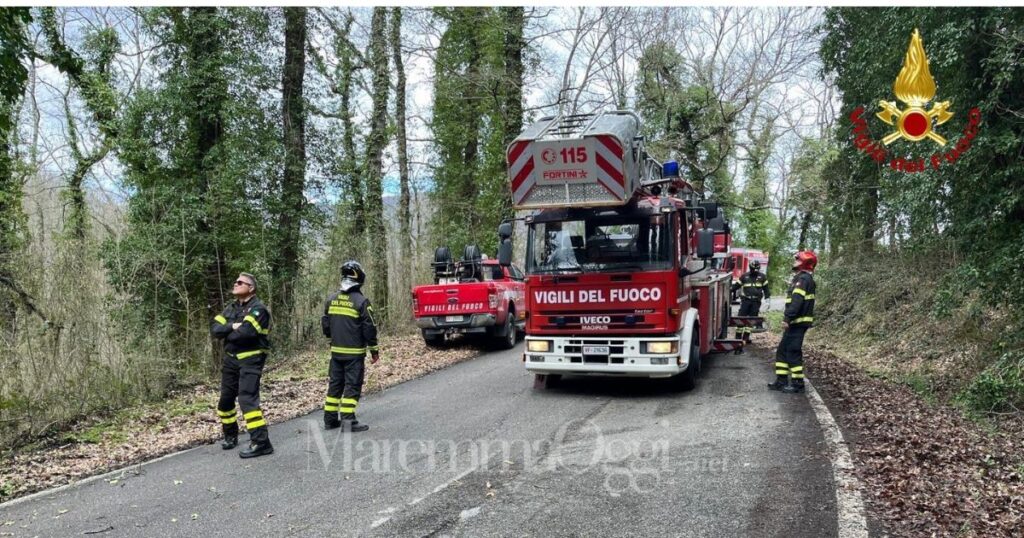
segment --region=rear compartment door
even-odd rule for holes
[[[438,316],[453,317],[447,321],[462,321],[461,316],[489,311],[488,298],[488,285],[484,283],[463,283],[446,285],[422,286],[416,289],[418,308],[417,315],[421,317],[428,316]]]

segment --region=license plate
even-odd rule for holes
[[[583,355],[607,355],[611,352],[609,346],[583,346]]]
[[[459,322],[463,321],[463,316],[459,315],[455,315],[457,316],[446,316],[445,319],[446,322]]]

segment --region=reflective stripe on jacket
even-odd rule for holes
[[[270,348],[269,334],[271,325],[271,314],[262,302],[254,296],[243,305],[236,301],[228,304],[222,314],[215,317],[211,327],[211,332],[215,338],[223,339],[225,352],[240,360],[266,353]],[[242,323],[238,329],[232,329],[233,323]]]
[[[370,301],[362,295],[358,286],[337,292],[329,298],[325,305],[321,323],[324,335],[331,339],[331,354],[340,358],[351,358],[364,357],[367,352],[374,352],[378,350],[377,330]]]
[[[783,319],[792,326],[812,326],[814,321],[813,314],[814,310],[816,285],[811,272],[801,271],[794,275],[787,293],[786,305]]]

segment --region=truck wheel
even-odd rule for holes
[[[562,374],[535,374],[534,389],[541,390],[552,388],[558,385],[562,378]]]
[[[517,338],[517,331],[514,322],[514,312],[509,309],[503,329],[503,335],[498,337],[497,345],[501,349],[511,349],[516,346]]]
[[[425,329],[422,334],[425,344],[429,347],[439,347],[443,346],[444,342],[444,334],[433,335],[429,335]]]
[[[690,353],[688,366],[685,371],[678,375],[678,381],[679,387],[683,390],[691,390],[695,388],[697,376],[701,368],[701,362],[699,350],[699,344],[696,332],[691,339]]]

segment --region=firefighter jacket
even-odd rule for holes
[[[365,357],[367,351],[375,353],[378,349],[377,330],[370,301],[362,295],[359,285],[344,285],[340,290],[330,297],[325,305],[321,323],[324,335],[331,339],[331,349],[332,357],[348,359]]]
[[[235,301],[229,304],[221,314],[215,317],[211,329],[211,333],[215,338],[224,340],[225,353],[238,359],[242,359],[266,353],[270,348],[269,334],[271,323],[271,314],[259,299],[254,296],[244,304]],[[242,323],[237,330],[231,328],[234,323]]]
[[[762,298],[766,299],[770,298],[767,278],[765,274],[761,272],[749,271],[741,276],[739,284],[741,298],[760,301]]]
[[[792,326],[801,326],[812,327],[814,319],[813,314],[815,300],[815,291],[816,285],[812,273],[805,271],[800,271],[794,276],[788,289],[784,314],[784,320]]]

